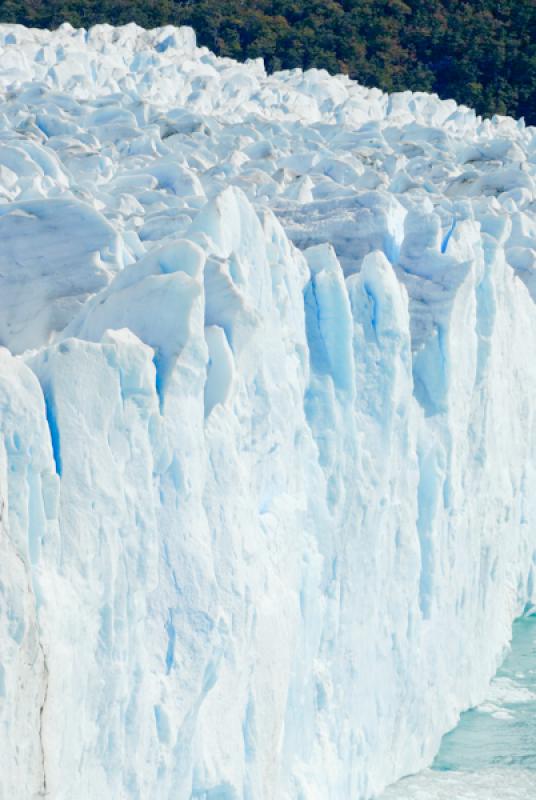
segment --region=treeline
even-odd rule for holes
[[[314,66],[348,74],[362,83],[389,91],[409,89],[437,92],[441,97],[452,97],[486,115],[497,113],[525,117],[527,123],[536,124],[536,0],[384,0],[0,0],[0,21],[21,23],[29,26],[54,28],[66,20],[76,27],[105,22],[116,25],[134,21],[147,28],[170,24],[186,24],[195,28],[199,42],[219,54],[241,59],[262,56],[269,70]]]

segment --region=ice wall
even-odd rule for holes
[[[55,34],[0,25],[0,228],[5,245],[0,260],[0,549],[0,798],[231,800],[345,800],[371,797],[392,780],[429,762],[460,710],[481,699],[509,638],[512,620],[534,596],[536,432],[532,400],[536,393],[534,282],[535,131],[505,118],[482,122],[468,110],[423,94],[385,95],[319,71],[265,74],[261,62],[240,65],[197,48],[189,30],[94,27],[89,33],[64,26]]]

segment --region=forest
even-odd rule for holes
[[[0,21],[21,23],[28,26],[54,28],[67,21],[77,28],[105,22],[118,26],[133,21],[148,29],[167,24],[192,26],[196,31],[199,44],[207,46],[219,54],[239,59],[263,57],[268,70],[316,67],[347,74],[366,86],[377,86],[386,91],[417,90],[430,91],[473,107],[482,115],[507,114],[525,118],[526,124],[536,124],[536,0],[426,0],[242,0],[0,0]]]

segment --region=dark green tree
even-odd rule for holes
[[[313,66],[347,74],[366,85],[379,87],[387,91],[414,90],[435,91],[442,97],[451,97],[474,108],[481,114],[505,113],[525,117],[527,122],[536,124],[536,0],[408,0],[290,0],[0,0],[0,21],[53,28],[65,21],[87,28],[96,23],[125,24],[132,21],[148,28],[168,24],[188,24],[195,28],[199,43],[209,47],[219,54],[239,59],[263,57],[269,70]]]

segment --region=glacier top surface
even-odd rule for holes
[[[1,270],[0,341],[16,353],[44,344],[74,318],[87,298],[110,280],[114,273],[167,241],[194,234],[192,224],[201,207],[228,186],[240,187],[257,209],[270,208],[279,217],[289,237],[301,248],[331,242],[347,276],[359,270],[364,255],[381,249],[398,271],[415,302],[414,327],[417,344],[430,326],[426,306],[453,291],[463,278],[464,236],[475,220],[486,236],[505,242],[508,260],[531,291],[535,291],[534,209],[535,131],[507,117],[483,121],[469,109],[424,93],[386,94],[321,70],[291,70],[267,76],[260,60],[239,64],[197,47],[191,29],[95,26],[87,32],[64,25],[53,33],[4,24],[0,29],[2,111],[0,115],[0,204],[5,266]],[[52,265],[42,268],[42,252],[55,253],[54,232],[69,227],[69,241],[63,240]],[[21,284],[31,280],[35,290],[33,299],[19,300]],[[67,258],[76,271],[61,275]]]

